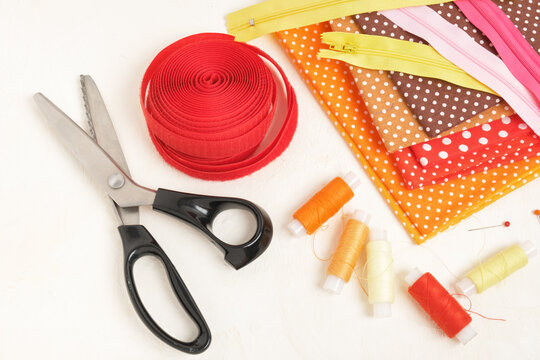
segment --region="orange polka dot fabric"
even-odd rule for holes
[[[347,65],[352,73],[359,91],[378,131],[388,151],[392,153],[415,144],[430,140],[430,136],[424,131],[424,127],[418,122],[414,112],[410,109],[402,95],[388,71],[373,70]],[[497,120],[504,116],[511,116],[514,112],[504,101],[485,110],[439,134],[435,137],[447,136],[485,123]],[[363,33],[355,20],[359,15],[330,20],[329,23],[333,31],[356,33]]]
[[[323,23],[276,33],[278,38],[319,103],[386,201],[414,241],[419,244],[476,212],[499,198],[539,177],[540,173],[540,158],[530,158],[471,175],[432,186],[409,190],[395,165],[393,157],[387,150],[373,123],[371,116],[359,93],[353,76],[347,64],[334,60],[317,58],[316,54],[321,46],[320,34],[331,30],[329,23]]]

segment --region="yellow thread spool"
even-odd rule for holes
[[[464,278],[455,284],[456,289],[460,292],[468,296],[476,293],[480,293],[497,283],[501,281],[516,271],[525,266],[532,257],[537,254],[537,249],[532,242],[528,241],[520,245],[514,245],[499,253],[470,271]]]
[[[391,317],[391,305],[394,301],[394,274],[392,253],[391,244],[387,240],[386,231],[382,229],[372,229],[370,233],[370,240],[366,246],[366,256],[368,295],[368,302],[373,305],[373,317]]]
[[[369,233],[368,227],[370,216],[368,213],[361,211],[355,211],[353,218],[348,221],[342,234],[336,250],[333,255],[331,262],[327,270],[327,277],[324,285],[324,289],[337,294],[340,293],[345,283],[349,281],[357,262]]]
[[[331,217],[335,215],[344,204],[354,196],[354,191],[361,181],[358,176],[352,172],[348,172],[343,178],[336,178],[333,180],[317,193],[310,198],[301,208],[297,210],[293,216],[294,219],[288,224],[288,228],[293,235],[300,236],[307,234],[312,234]]]

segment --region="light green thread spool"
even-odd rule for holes
[[[490,287],[504,279],[527,264],[530,258],[536,255],[537,251],[536,247],[529,240],[520,245],[516,244],[502,251],[470,271],[465,278],[454,285],[458,291],[466,295],[470,295],[483,292]]]

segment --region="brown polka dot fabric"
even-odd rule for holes
[[[540,2],[537,0],[492,0],[509,18],[533,48],[540,54],[540,39],[538,35],[540,24]]]
[[[389,76],[394,82],[410,109],[427,134],[431,138],[435,137],[482,112],[501,102],[500,98],[491,94],[461,87],[442,80],[422,77],[398,72],[389,72]],[[420,38],[403,30],[383,16],[375,12],[356,15],[355,20],[363,33],[386,36],[398,39],[422,43],[427,43]],[[453,2],[431,6],[448,21],[463,29],[481,45],[490,51],[495,52],[489,40],[469,22]]]
[[[419,123],[391,78],[387,71],[374,70],[348,65],[359,91],[369,112],[373,122],[387,150],[391,153],[418,143],[428,141],[430,138]],[[511,116],[514,112],[504,101],[486,110],[482,111],[473,117],[464,121],[458,125],[442,132],[437,136],[444,136],[499,119],[504,116]],[[345,17],[329,21],[333,31],[356,33],[362,32],[356,23],[354,17]]]

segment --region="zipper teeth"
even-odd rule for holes
[[[461,71],[453,67],[441,62],[435,61],[425,61],[423,57],[412,56],[410,55],[396,54],[390,51],[385,50],[365,49],[361,49],[351,46],[351,51],[348,51],[345,49],[341,51],[337,49],[332,49],[338,52],[350,53],[352,54],[357,53],[369,55],[372,54],[377,55],[381,55],[387,57],[398,59],[408,60],[422,64],[429,65],[435,65],[439,67],[444,69],[461,73]],[[341,44],[327,41],[328,45],[337,46],[335,45],[341,46]],[[344,44],[344,47],[349,45]]]
[[[499,31],[499,27],[496,26],[490,21],[491,17],[485,15],[485,11],[482,9],[480,4],[476,4],[473,0],[470,3],[482,16],[486,21],[493,29],[497,33],[501,39],[508,47],[513,54],[528,71],[530,74],[534,74],[534,69],[527,61],[523,61],[518,51],[514,46],[510,46],[511,41],[505,36],[503,36],[507,33],[503,31]],[[487,9],[491,12],[491,9]]]
[[[277,19],[286,15],[293,15],[309,10],[317,10],[325,7],[329,5],[338,5],[349,2],[351,0],[342,0],[340,1],[325,1],[314,4],[282,11],[265,17],[256,18],[255,27],[258,23],[270,21]],[[245,29],[246,29],[252,26],[244,23],[235,26],[231,26],[230,32],[234,32]]]

